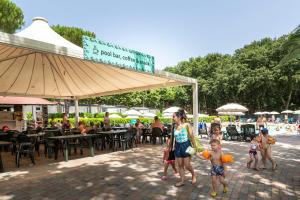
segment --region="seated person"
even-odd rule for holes
[[[160,128],[163,132],[164,125],[163,127],[163,125],[160,121],[158,117],[156,115],[154,118],[154,121],[151,125],[151,129],[152,129],[156,127]]]
[[[84,123],[85,122],[80,121],[78,124],[78,129],[82,135],[86,135],[88,131],[88,129]]]
[[[62,128],[65,129],[71,129],[71,125],[69,120],[67,120],[63,123]]]
[[[8,126],[6,125],[5,124],[2,128],[2,132],[5,133],[9,131],[10,130]]]

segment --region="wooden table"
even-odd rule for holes
[[[40,137],[45,135],[45,132],[39,132],[41,133],[32,134],[28,134],[25,136],[32,137]]]
[[[13,144],[10,142],[4,141],[0,141],[0,145],[1,147],[4,146],[9,146]],[[2,160],[1,151],[0,153],[0,173],[4,172],[4,170]]]
[[[57,140],[61,140],[63,141],[64,155],[66,163],[68,160],[68,154],[69,156],[68,148],[69,140],[78,139],[86,138],[88,141],[90,152],[90,156],[93,157],[94,155],[94,149],[93,145],[92,140],[93,137],[97,137],[100,135],[94,134],[88,134],[84,135],[80,134],[75,134],[77,135],[70,135],[60,136],[56,136],[45,138],[48,139]]]

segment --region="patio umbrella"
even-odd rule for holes
[[[245,112],[249,110],[245,107],[239,104],[235,103],[231,103],[224,105],[216,109],[217,112]]]
[[[279,112],[273,111],[271,112],[270,113],[270,114],[275,115],[279,114]]]
[[[265,112],[262,112],[262,114],[271,114],[267,111],[263,111]]]
[[[242,112],[218,112],[219,115],[224,115],[237,116],[241,116],[246,115]]]
[[[139,111],[132,109],[131,110],[125,111],[124,114],[130,116],[142,116],[142,115]]]
[[[145,112],[142,116],[146,118],[153,118],[157,115],[156,114],[148,112],[146,114]]]
[[[172,113],[176,112],[181,108],[179,107],[171,107],[166,109],[162,112],[165,113]]]
[[[264,113],[260,112],[255,112],[254,115],[262,115]]]
[[[139,117],[140,116],[133,115],[129,115],[125,118],[128,119],[138,119]]]
[[[200,114],[199,112],[198,117],[208,117],[210,115],[204,114]]]
[[[296,110],[295,112],[294,110],[294,114],[296,114],[300,115],[300,110]]]
[[[292,114],[294,112],[291,110],[284,110],[286,111],[282,111],[281,113],[286,114]]]
[[[163,115],[163,118],[172,118],[173,114],[174,113],[163,113],[162,117]]]
[[[198,115],[198,119],[200,117],[208,117],[210,115],[202,114],[199,113]],[[186,114],[187,118],[191,118],[195,117],[191,114],[187,114],[187,116]]]
[[[113,119],[122,118],[120,115],[116,114],[111,114],[109,117]]]

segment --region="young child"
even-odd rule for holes
[[[167,175],[168,168],[170,164],[171,165],[174,171],[174,173],[177,177],[179,175],[176,168],[175,163],[175,155],[170,161],[169,158],[169,154],[170,150],[169,148],[170,142],[170,137],[172,136],[168,135],[166,142],[166,144],[167,144],[165,149],[164,150],[163,159],[164,169],[164,173],[162,177],[160,178],[163,180],[167,180],[168,176]]]
[[[222,157],[223,153],[220,148],[220,141],[216,139],[212,139],[210,142],[211,148],[210,155],[210,159],[212,166],[211,171],[212,189],[211,196],[213,197],[217,196],[217,181],[219,178],[220,183],[223,184],[223,191],[225,194],[228,190],[227,184],[225,181],[225,177],[224,168],[221,157]]]
[[[223,136],[221,132],[221,128],[219,126],[215,126],[217,127],[214,127],[212,137],[211,138],[212,140],[215,139],[219,140],[220,144],[222,143]]]
[[[271,155],[271,146],[270,139],[274,139],[273,140],[275,139],[271,137],[268,135],[268,130],[267,128],[263,128],[261,131],[260,142],[260,149],[262,157],[263,168],[261,169],[266,169],[266,164],[267,158],[272,164],[272,168],[274,171],[277,167],[277,163],[274,160]]]
[[[255,158],[255,162],[254,169],[258,171],[259,170],[257,164],[258,166],[258,158],[257,151],[259,147],[259,145],[257,141],[257,138],[254,136],[252,136],[251,139],[251,141],[249,149],[249,159],[247,163],[247,168],[250,168],[253,161]]]

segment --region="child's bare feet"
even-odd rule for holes
[[[177,187],[180,187],[184,185],[184,182],[178,182],[174,185]]]
[[[196,183],[196,179],[195,174],[192,178],[192,184],[195,185]]]
[[[250,169],[250,164],[251,163],[247,162],[247,168]]]
[[[275,170],[277,169],[277,163],[275,163],[272,169]]]

